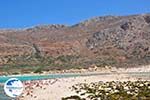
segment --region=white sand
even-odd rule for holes
[[[128,81],[128,80],[132,81],[137,80],[137,79],[130,77],[126,75],[120,74],[113,74],[109,75],[104,75],[90,76],[82,77],[66,78],[57,79],[42,80],[42,82],[43,82],[41,86],[35,87],[37,86],[33,86],[33,89],[30,89],[30,93],[31,92],[29,95],[26,95],[27,91],[28,93],[29,91],[25,90],[25,93],[23,95],[24,97],[20,99],[23,100],[61,100],[62,97],[70,96],[74,94],[76,94],[71,90],[70,86],[71,87],[76,84],[81,83],[88,83],[102,81]],[[43,85],[43,83],[48,83],[50,80],[50,83],[54,83],[52,84]],[[39,82],[38,80],[37,82]]]
[[[32,81],[26,82],[25,87],[24,93],[23,93],[21,98],[18,99],[22,100],[61,100],[62,97],[66,97],[68,96],[75,95],[74,91],[72,91],[70,87],[71,87],[76,84],[81,83],[88,83],[102,81],[104,82],[109,81],[136,81],[139,79],[136,77],[129,76],[126,74],[121,74],[119,73],[134,72],[150,72],[150,67],[149,65],[147,66],[143,66],[136,68],[118,68],[112,67],[114,68],[109,68],[99,69],[96,71],[94,72],[103,73],[110,73],[112,74],[105,75],[101,75],[76,77],[69,78],[53,79],[37,81]],[[90,72],[92,71],[82,71],[82,73],[85,73]],[[144,78],[143,79],[144,81]]]

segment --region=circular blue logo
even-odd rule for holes
[[[23,91],[23,85],[21,81],[16,78],[11,78],[5,82],[4,86],[4,90],[6,94],[10,97],[16,98],[14,97],[20,96]]]

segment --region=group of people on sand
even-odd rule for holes
[[[26,81],[22,84],[24,84],[24,91],[21,97],[19,98],[22,98],[26,96],[30,96],[34,98],[38,98],[36,97],[38,96],[34,95],[33,90],[35,88],[40,88],[45,90],[46,89],[45,86],[52,85],[58,81],[58,79],[49,79],[45,80],[38,80],[30,81]]]

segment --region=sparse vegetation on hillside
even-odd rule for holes
[[[93,64],[102,67],[106,65],[114,66],[119,67],[137,67],[135,66],[150,64],[150,20],[150,14],[141,15],[123,16],[110,16],[98,17],[91,19],[85,21],[72,26],[56,25],[39,26],[23,30],[5,30],[0,33],[0,62],[1,68],[0,72],[5,70],[4,66],[8,66],[11,68],[18,68],[19,72],[26,72],[35,71],[36,67],[33,66],[39,66],[44,67],[40,70],[46,70],[46,71],[54,69],[61,70],[61,69],[80,68],[87,68]],[[16,66],[25,66],[23,67],[14,67]],[[33,69],[29,67],[33,67]]]

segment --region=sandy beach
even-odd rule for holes
[[[115,74],[105,75],[88,76],[80,77],[65,78],[57,79],[40,80],[34,81],[28,81],[24,82],[25,88],[24,93],[21,95],[23,96],[18,99],[23,100],[61,100],[62,97],[71,96],[69,95],[74,95],[75,93],[76,92],[72,91],[71,87],[76,84],[81,83],[87,83],[103,81],[103,82],[110,81],[134,81],[138,80],[137,78],[128,76],[129,75],[121,74],[113,73]]]
[[[74,70],[70,70],[55,72],[50,72],[39,74],[23,74],[23,76],[34,76],[39,77],[43,75],[50,75],[48,74],[56,75],[54,74],[61,75],[73,75],[70,77],[55,78],[49,79],[35,80],[23,81],[24,86],[24,90],[22,94],[17,100],[60,100],[64,97],[67,97],[73,95],[78,95],[72,90],[72,86],[76,84],[85,83],[100,82],[100,81],[104,82],[113,81],[121,81],[119,82],[127,81],[131,81],[144,80],[142,81],[148,80],[148,81],[150,80],[150,76],[149,74],[150,70],[150,66],[142,66],[135,68],[118,68],[106,66],[105,68],[96,68],[96,67],[86,70],[88,69]],[[11,75],[14,77],[20,75]],[[74,75],[77,74],[78,74],[78,76]],[[0,84],[1,85],[3,86],[3,84]]]
[[[102,68],[94,68],[86,70],[85,69],[79,70],[69,70],[57,72],[53,72],[40,74],[32,74],[38,77],[42,75],[47,75],[52,74],[52,75],[56,74],[61,75],[73,75],[70,77],[55,78],[49,79],[35,80],[23,81],[24,86],[24,90],[22,94],[17,100],[60,100],[64,97],[67,97],[73,95],[78,95],[72,90],[72,86],[76,84],[85,83],[100,82],[100,81],[104,82],[113,81],[121,81],[119,82],[128,81],[134,81],[141,80],[145,81],[146,80],[150,81],[150,76],[149,74],[150,70],[150,66],[142,66],[135,68],[119,68],[111,67],[111,69],[108,65],[108,67]],[[33,75],[31,74],[29,74],[25,75],[24,73],[24,76]],[[12,75],[14,77],[19,75]],[[78,76],[74,75],[77,74],[78,74]],[[1,85],[3,86],[3,84],[0,84]]]

